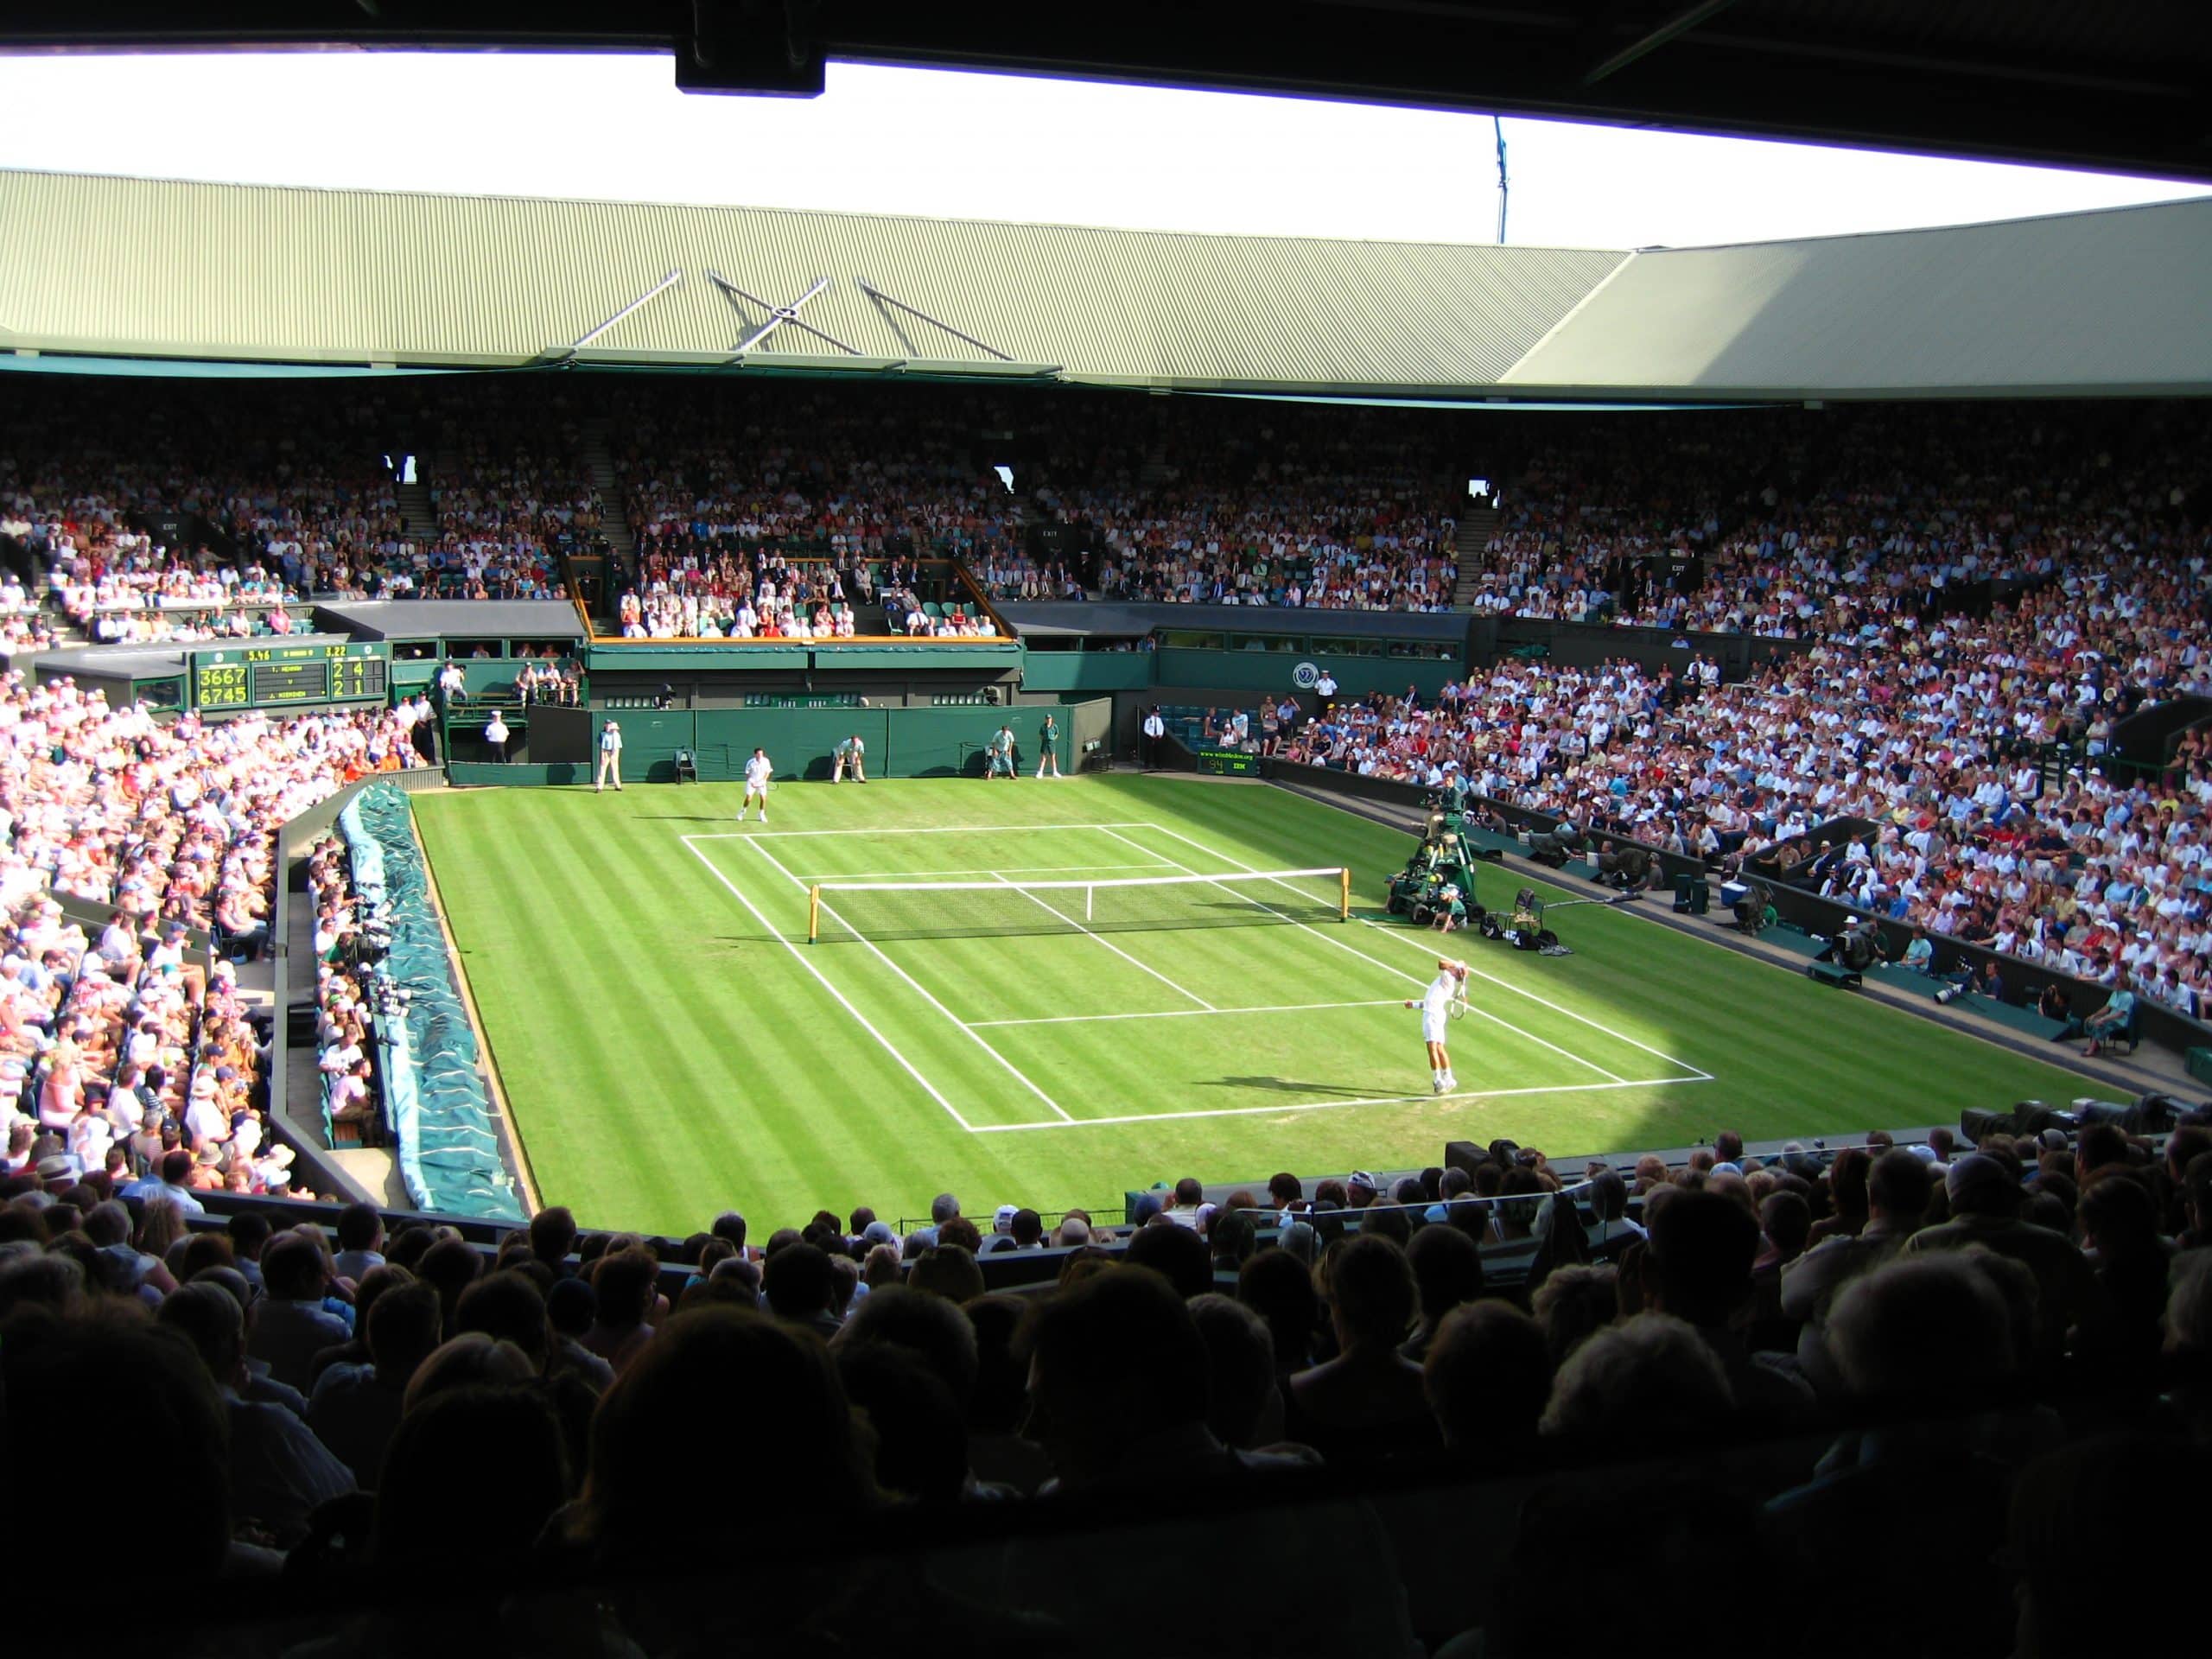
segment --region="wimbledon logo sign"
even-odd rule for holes
[[[1311,690],[1319,679],[1319,671],[1316,664],[1309,661],[1298,663],[1293,671],[1292,677],[1294,687],[1301,690]]]

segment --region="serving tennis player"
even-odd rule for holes
[[[746,810],[758,802],[760,822],[765,823],[768,791],[773,766],[763,749],[757,747],[744,765],[745,791],[739,817],[739,823],[744,823]]]
[[[1455,1003],[1465,1007],[1465,983],[1470,969],[1465,963],[1446,957],[1438,958],[1438,976],[1428,985],[1421,999],[1406,1001],[1405,1007],[1421,1009],[1422,1033],[1433,1073],[1433,1092],[1440,1095],[1457,1088],[1446,1047],[1447,1023]]]

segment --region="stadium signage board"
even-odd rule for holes
[[[391,646],[385,642],[346,641],[290,645],[270,645],[192,652],[193,706],[200,710],[213,712],[351,702],[384,702],[389,696]]]
[[[863,702],[858,693],[801,694],[748,693],[744,696],[743,707],[749,709],[815,709],[859,707]]]
[[[1257,776],[1260,772],[1260,757],[1245,750],[1205,746],[1196,752],[1197,769],[1202,773],[1227,776]]]

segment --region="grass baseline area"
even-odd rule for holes
[[[800,1224],[817,1208],[918,1217],[945,1189],[980,1216],[1002,1203],[1117,1211],[1123,1191],[1188,1174],[1227,1180],[1439,1162],[1446,1139],[1507,1136],[1557,1154],[1689,1144],[1727,1126],[1754,1139],[1838,1134],[2082,1090],[2074,1074],[1602,906],[1560,913],[1569,957],[1543,957],[1461,933],[1446,942],[1382,913],[1385,886],[1410,847],[1405,833],[1282,791],[1117,773],[1001,788],[952,779],[778,788],[768,823],[735,822],[740,786],[469,791],[416,798],[418,825],[537,1187],[591,1226],[686,1234],[731,1206],[766,1226]],[[1433,1096],[1414,1012],[1440,947],[1471,963],[1471,1014],[1451,1030],[1459,1092]],[[809,888],[837,883],[995,882],[989,890],[824,893],[821,942],[807,944]],[[1251,873],[1351,867],[1352,918],[1339,921],[1332,880],[1251,880]],[[1499,905],[1522,878],[1486,869],[1481,902]],[[1224,878],[1166,887],[1107,886],[1147,875]]]

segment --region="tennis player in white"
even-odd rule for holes
[[[1437,961],[1439,973],[1420,999],[1406,1001],[1406,1008],[1421,1008],[1422,1033],[1433,1073],[1433,1092],[1440,1095],[1457,1088],[1446,1047],[1447,1022],[1453,1002],[1464,999],[1469,968],[1464,962],[1440,957]]]
[[[765,823],[767,795],[773,768],[764,749],[757,747],[744,765],[745,790],[738,822],[744,823],[746,810],[758,802],[760,821]]]

